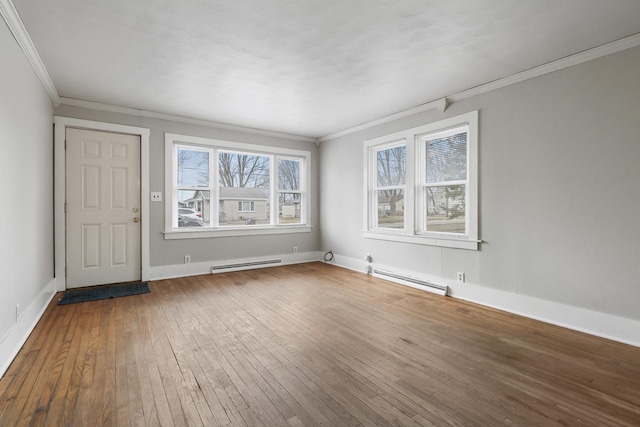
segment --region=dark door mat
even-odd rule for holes
[[[138,282],[140,283],[135,283],[111,286],[106,286],[88,289],[73,291],[67,291],[58,301],[58,305],[62,305],[113,298],[147,293],[151,292],[148,285],[148,282]]]

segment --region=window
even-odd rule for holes
[[[423,232],[438,232],[466,235],[466,196],[468,185],[467,151],[468,147],[468,124],[448,131],[428,134],[418,138],[419,147],[420,171],[420,211],[421,215],[419,230]]]
[[[255,212],[255,202],[251,201],[240,201],[242,202],[238,202],[238,212]]]
[[[404,229],[405,220],[404,211],[405,178],[406,164],[406,145],[404,140],[402,140],[374,149],[376,164],[376,181],[372,192],[373,202],[377,210],[374,220],[373,228],[384,229]]]
[[[302,166],[300,159],[292,158],[280,158],[278,161],[278,219],[278,224],[300,224],[302,220],[301,212],[302,194],[300,183],[300,173]]]
[[[197,237],[304,232],[310,231],[308,216],[309,212],[309,163],[310,155],[308,151],[275,148],[170,134],[165,134],[167,204],[165,212],[165,239]]]
[[[467,249],[477,249],[478,240],[477,213],[477,144],[478,112],[474,112],[367,141],[365,145],[366,177],[365,226],[364,237]]]

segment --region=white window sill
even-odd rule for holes
[[[417,235],[410,235],[372,231],[363,231],[363,237],[367,238],[390,241],[415,244],[435,246],[471,250],[478,250],[480,240],[460,239],[441,237],[436,237]]]
[[[182,239],[203,238],[228,237],[258,235],[287,234],[294,233],[306,233],[311,232],[313,226],[304,225],[299,226],[270,226],[266,227],[254,226],[249,226],[241,228],[216,228],[218,229],[207,228],[195,230],[193,228],[177,229],[164,230],[164,240]]]

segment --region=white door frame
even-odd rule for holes
[[[141,145],[140,149],[141,159],[140,169],[141,201],[140,209],[141,227],[141,277],[143,281],[150,280],[149,235],[149,140],[150,130],[145,128],[79,119],[58,116],[54,116],[55,129],[54,134],[54,177],[55,181],[54,198],[54,211],[55,223],[54,227],[55,247],[55,269],[56,291],[66,291],[66,216],[64,207],[66,198],[66,170],[65,141],[67,128],[75,128],[129,134],[140,136]]]

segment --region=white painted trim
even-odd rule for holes
[[[373,127],[419,113],[433,109],[437,109],[442,111],[451,103],[446,97],[438,100],[433,101],[405,110],[377,119],[328,135],[318,138],[318,142],[323,142]],[[446,100],[444,105],[442,99]]]
[[[640,45],[640,33],[625,38],[590,49],[535,67],[516,74],[463,91],[447,97],[451,102],[455,102],[515,84],[570,67],[596,59],[631,48],[635,47]]]
[[[439,99],[371,121],[337,132],[318,138],[318,142],[323,142],[334,139],[405,117],[433,109],[437,109],[444,112],[449,104],[502,88],[586,62],[596,59],[634,47],[640,46],[640,33],[639,33],[590,49],[532,68],[519,73],[484,84]]]
[[[228,130],[246,133],[304,142],[312,142],[318,144],[318,139],[311,137],[291,134],[227,124],[205,120],[164,113],[157,112],[140,109],[118,106],[83,100],[61,97],[61,103],[65,105],[75,106],[92,109],[119,113],[131,115],[191,124],[208,127]]]
[[[439,237],[432,237],[419,234],[413,235],[400,234],[388,232],[388,233],[372,230],[368,231],[366,230],[362,232],[364,238],[407,243],[414,244],[435,246],[468,250],[478,250],[478,244],[482,242],[480,240],[458,239]]]
[[[160,280],[198,275],[211,274],[211,267],[230,264],[238,264],[263,261],[275,259],[281,259],[283,263],[241,267],[227,269],[216,271],[215,274],[226,272],[246,270],[312,262],[318,261],[321,255],[317,252],[313,251],[304,253],[272,255],[261,257],[243,258],[218,261],[208,261],[195,263],[170,265],[151,267],[150,276],[150,280]]]
[[[635,346],[640,348],[640,321],[550,301],[528,296],[466,283],[462,284],[450,280],[450,293],[452,297],[468,301],[566,328]]]
[[[365,262],[366,261],[340,255],[334,253],[333,259],[329,261],[323,261],[324,263],[334,265],[354,271],[367,274],[366,266],[373,266],[373,264]],[[322,261],[323,259],[324,252],[320,258]]]
[[[54,121],[55,126],[54,137],[54,175],[55,187],[54,191],[55,243],[55,274],[57,279],[57,291],[66,291],[66,277],[65,273],[66,257],[66,225],[64,207],[66,196],[66,190],[65,186],[66,176],[65,143],[67,127],[130,134],[140,136],[141,142],[141,189],[141,205],[140,209],[141,227],[141,280],[149,280],[150,275],[149,212],[150,195],[149,182],[149,142],[150,130],[146,128],[136,127],[103,122],[99,122],[65,117],[55,116]]]
[[[0,12],[10,30],[48,94],[55,107],[61,104],[61,99],[41,59],[20,17],[11,0],[0,0]]]
[[[47,284],[22,314],[22,316],[5,335],[0,341],[0,378],[3,376],[22,347],[40,319],[56,293],[56,280],[54,279]]]
[[[450,104],[449,100],[445,97],[433,102],[437,103],[436,104],[436,107],[439,111],[444,112]]]
[[[287,234],[300,233],[308,233],[312,231],[312,226],[251,226],[243,228],[220,228],[210,229],[212,228],[197,229],[200,227],[193,227],[181,229],[175,229],[163,232],[164,238],[166,240],[201,238],[232,237],[239,236],[262,235]]]
[[[395,270],[408,275],[427,278],[434,282],[448,286],[451,297],[471,302],[569,329],[635,346],[640,348],[640,321],[582,308],[554,302],[533,297],[467,283],[460,283],[455,280],[434,276],[430,276],[412,271],[399,269],[340,255],[334,255],[333,265],[366,274],[366,267]]]

